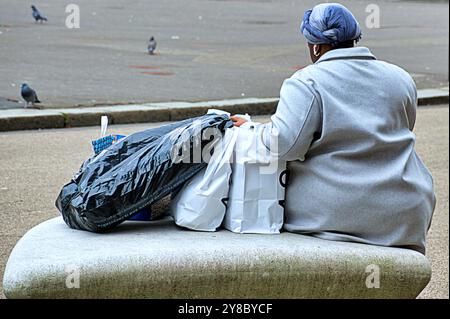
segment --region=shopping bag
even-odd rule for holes
[[[248,122],[238,128],[237,141],[235,145],[232,167],[232,175],[229,193],[229,199],[223,225],[227,229],[239,233],[255,233],[270,234],[279,233],[283,223],[285,188],[287,180],[286,162],[278,159],[271,154],[264,145],[258,145],[259,141],[256,137],[258,123]]]
[[[237,136],[237,128],[228,128],[223,135],[223,137],[214,147],[214,152],[206,168],[199,172],[192,180],[188,182],[172,200],[171,205],[171,212],[176,224],[179,226],[194,230],[205,231],[215,231],[221,224],[225,214],[228,197],[230,177],[232,172],[230,162],[232,158],[233,151]]]

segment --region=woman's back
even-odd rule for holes
[[[318,132],[304,157],[289,163],[292,177],[287,190],[285,228],[290,231],[310,233],[326,239],[356,241],[388,246],[403,246],[424,252],[426,234],[434,208],[435,201],[431,176],[414,150],[415,137],[412,131],[415,122],[416,100],[416,90],[414,82],[406,72],[395,66],[375,59],[366,47],[330,50],[314,64],[294,74],[292,78],[308,88],[315,97],[316,103],[308,112],[318,112]]]

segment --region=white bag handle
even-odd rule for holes
[[[106,136],[107,129],[108,123],[108,117],[106,116],[102,116],[101,119],[101,135],[100,137],[102,138]]]

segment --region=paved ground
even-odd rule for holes
[[[0,1],[0,97],[18,100],[20,83],[27,82],[36,89],[45,106],[50,107],[96,104],[151,102],[179,100],[205,100],[246,97],[277,97],[283,79],[290,76],[295,70],[309,63],[304,40],[299,34],[299,23],[304,10],[315,4],[316,0],[295,1],[291,0],[193,0],[187,3],[181,0],[126,1],[120,0],[76,0],[81,10],[81,29],[69,29],[65,27],[65,3],[57,0],[38,0],[34,2],[49,18],[49,22],[43,25],[35,24],[32,19],[28,0]],[[448,48],[449,12],[448,1],[434,1],[360,0],[342,2],[351,8],[363,26],[364,38],[361,44],[370,47],[379,58],[399,64],[413,74],[420,88],[448,86]],[[364,22],[367,16],[366,6],[371,3],[379,5],[381,12],[381,29],[367,29]],[[158,42],[157,56],[146,55],[146,41],[153,34]]]
[[[99,128],[64,129],[0,133],[0,204],[0,278],[2,278],[5,264],[12,248],[20,237],[33,226],[58,214],[54,202],[63,184],[67,182],[80,165],[91,153],[90,140],[98,136]],[[449,248],[448,226],[449,222],[448,188],[449,168],[448,164],[449,148],[449,106],[419,108],[416,130],[418,151],[431,171],[435,179],[438,201],[434,219],[429,235],[428,256],[432,263],[433,273],[432,281],[420,297],[426,298],[448,298],[449,278],[448,264]],[[158,124],[140,124],[138,125],[122,125],[112,126],[111,130],[117,133],[129,134]],[[268,117],[262,117],[260,121],[265,121]],[[0,284],[0,297],[3,296]]]

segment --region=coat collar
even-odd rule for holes
[[[333,60],[350,59],[365,59],[376,60],[376,57],[372,54],[368,48],[364,47],[354,47],[352,48],[337,49],[326,52],[317,62],[315,64],[325,61]]]

